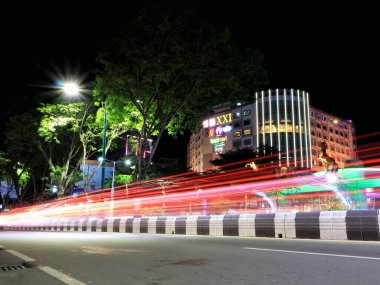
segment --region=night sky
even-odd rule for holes
[[[374,101],[379,97],[377,84],[379,60],[378,25],[374,7],[349,5],[332,7],[322,3],[306,6],[280,6],[273,4],[266,7],[253,5],[250,1],[188,1],[195,11],[196,17],[217,26],[231,27],[233,41],[240,46],[260,49],[265,56],[265,65],[270,81],[270,88],[291,88],[304,90],[310,93],[311,105],[346,119],[352,119],[356,126],[358,135],[379,131],[376,116],[379,105]],[[34,86],[44,83],[50,83],[46,70],[52,70],[54,65],[62,71],[69,68],[85,74],[93,67],[92,61],[100,47],[108,42],[119,29],[125,28],[140,8],[156,1],[139,1],[135,3],[118,1],[113,4],[93,4],[72,6],[67,2],[64,7],[15,5],[2,12],[8,13],[9,18],[2,17],[2,58],[3,80],[1,114],[2,124],[6,120],[10,110],[9,105],[18,106],[15,111],[28,107],[28,100],[21,102],[20,97],[37,96],[43,99],[38,93],[42,91]],[[159,155],[173,157],[182,153],[186,149],[180,147],[187,138],[180,138],[178,145],[178,153],[168,153],[162,146]]]

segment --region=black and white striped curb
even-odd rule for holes
[[[380,214],[378,210],[350,210],[348,211],[332,211],[285,213],[245,214],[217,215],[162,216],[138,217],[108,218],[70,219],[60,219],[29,224],[4,225],[4,230],[41,231],[66,231],[89,232],[107,232],[163,234],[200,235],[223,236],[262,237],[285,238],[296,238],[346,240],[371,240],[376,241],[380,240]]]

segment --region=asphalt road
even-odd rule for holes
[[[4,247],[0,252],[0,284],[44,285],[67,284],[75,285],[88,284],[110,285],[117,284],[272,284],[342,284],[346,285],[355,284],[380,285],[380,242],[331,241],[311,240],[295,240],[260,238],[192,236],[140,235],[117,233],[38,232],[0,232],[0,244]],[[25,264],[25,269],[9,270],[7,266],[13,266]]]

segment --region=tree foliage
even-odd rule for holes
[[[257,149],[247,148],[232,150],[230,150],[224,153],[219,154],[220,157],[210,161],[210,163],[216,166],[220,166],[224,169],[231,169],[235,168],[244,167],[248,162],[253,161],[258,165],[264,166],[266,164],[270,164],[278,158],[273,156],[279,152],[273,147],[267,146],[259,146]]]
[[[168,11],[162,12],[154,9],[140,15],[127,32],[119,36],[108,49],[97,58],[101,68],[96,79],[95,98],[106,101],[108,107],[112,110],[115,121],[126,123],[139,134],[142,140],[139,146],[139,157],[133,180],[140,180],[145,178],[147,171],[143,166],[143,150],[148,138],[155,137],[150,160],[152,158],[165,128],[173,136],[185,129],[194,129],[198,126],[200,118],[209,112],[213,105],[228,101],[244,100],[261,85],[266,83],[265,73],[262,68],[263,58],[259,52],[250,50],[241,51],[231,43],[229,29],[217,30],[201,24],[196,24],[188,15]]]
[[[95,110],[92,105],[83,103],[73,103],[68,105],[58,104],[44,104],[38,109],[42,113],[42,117],[38,131],[39,136],[44,140],[41,149],[48,164],[50,169],[51,183],[57,185],[59,189],[58,195],[67,194],[79,179],[79,167],[82,163],[82,181],[87,182],[89,174],[86,171],[85,162],[92,154],[98,151],[96,147],[96,138],[100,132],[100,127],[96,122]]]
[[[42,154],[39,150],[41,141],[37,134],[38,124],[38,118],[30,113],[26,113],[19,115],[15,115],[9,118],[5,133],[5,144],[6,156],[9,162],[4,167],[8,174],[8,175],[12,182],[11,184],[15,187],[16,193],[21,202],[28,188],[33,188],[33,197],[37,195],[36,183],[35,182],[37,178],[43,176],[45,169],[42,162]]]

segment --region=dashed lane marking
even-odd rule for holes
[[[255,250],[262,251],[268,251],[277,252],[290,253],[305,254],[310,255],[329,256],[338,257],[351,258],[364,259],[375,260],[379,260],[380,262],[380,258],[373,257],[359,256],[344,255],[332,254],[321,253],[313,252],[292,251],[284,250],[270,249],[260,248],[243,247],[243,249]]]
[[[61,272],[48,266],[39,266],[37,268],[52,276],[66,284],[71,285],[86,285],[86,284],[80,281],[73,278],[72,277]],[[27,262],[32,262],[36,261],[36,260],[13,250],[6,250],[6,251],[23,260]]]

